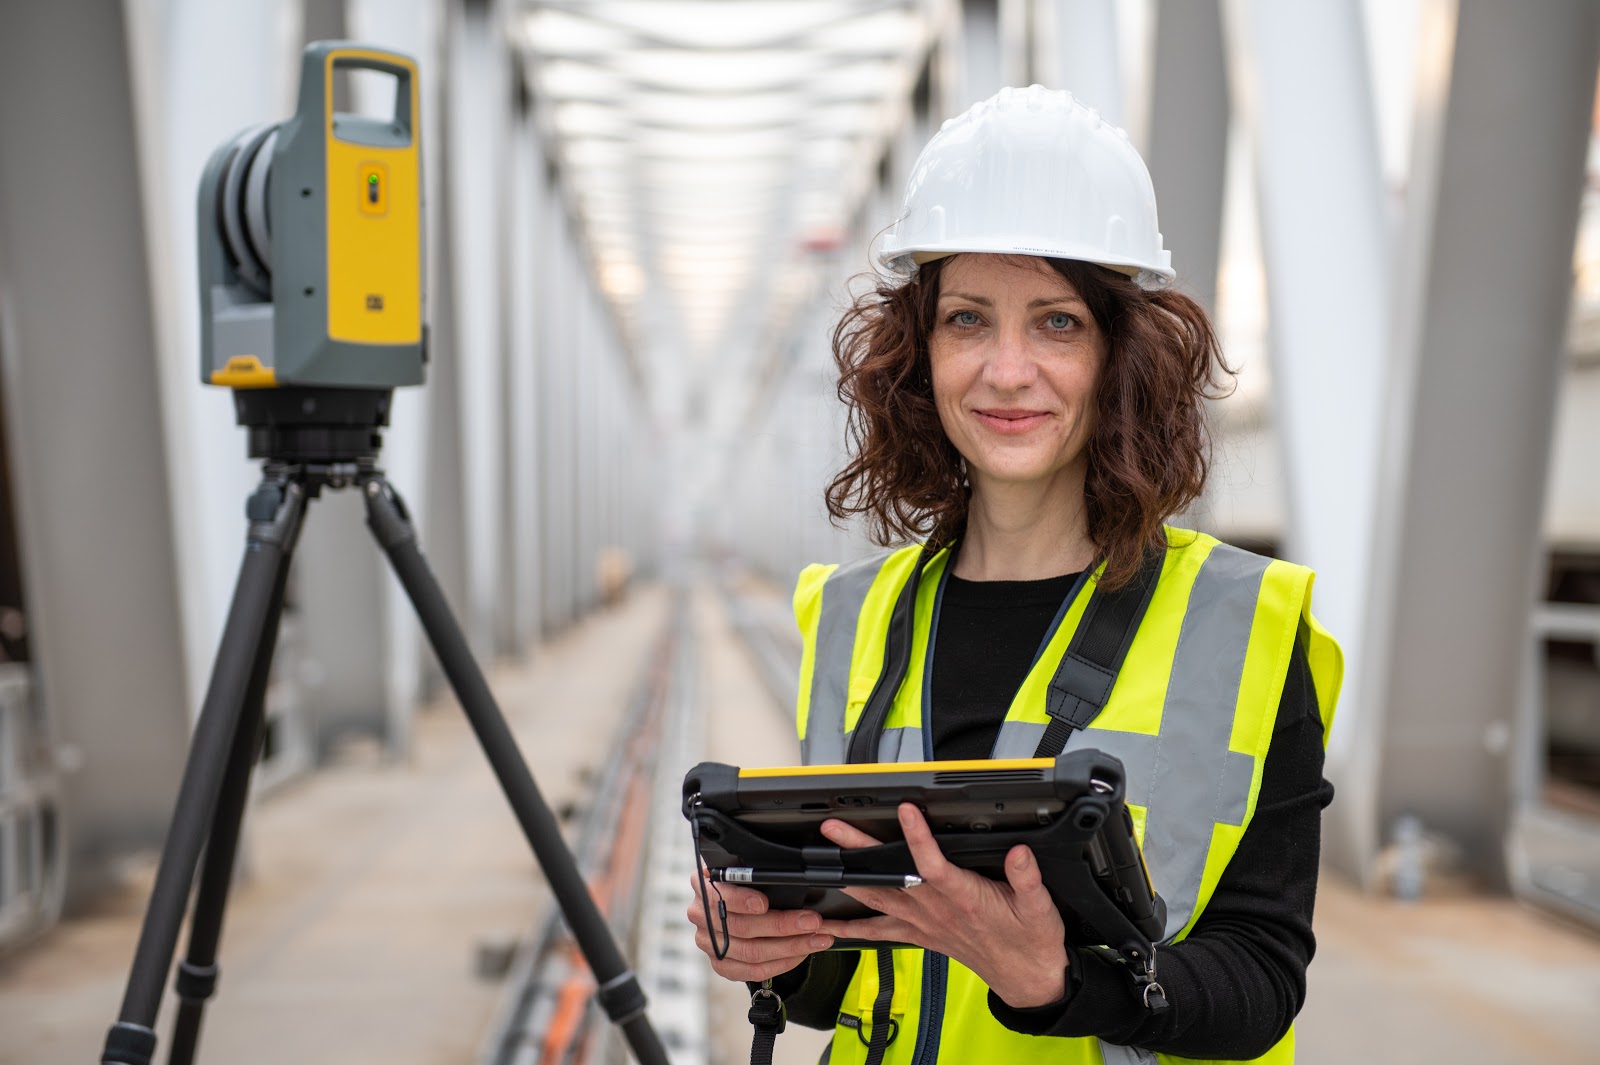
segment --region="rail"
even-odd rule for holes
[[[693,953],[692,929],[685,920],[692,861],[676,795],[687,755],[698,749],[693,693],[694,631],[686,592],[679,591],[626,711],[612,749],[617,752],[595,784],[573,848],[579,864],[651,1002],[650,1018],[678,1065],[702,1065],[706,1059],[704,974],[683,949],[682,930],[689,929],[687,951]],[[513,961],[507,992],[481,1049],[479,1065],[587,1065],[625,1060],[624,1044],[597,1005],[594,978],[554,905],[538,930],[525,942]],[[682,881],[681,892],[673,890],[674,878]]]

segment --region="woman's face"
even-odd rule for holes
[[[942,269],[934,326],[929,340],[934,398],[946,434],[966,460],[973,489],[980,493],[987,484],[1030,483],[1046,485],[1064,474],[1082,480],[1085,447],[1094,428],[1094,395],[1108,342],[1074,287],[1042,259],[982,254],[963,254],[952,257]]]

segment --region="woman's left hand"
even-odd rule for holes
[[[1038,864],[1028,846],[1013,847],[1005,859],[1006,884],[953,865],[944,856],[918,807],[904,802],[898,808],[898,819],[923,884],[913,888],[848,888],[844,893],[881,912],[884,916],[847,920],[824,920],[820,931],[841,938],[909,943],[947,955],[973,970],[1007,1005],[1020,1009],[1047,1005],[1064,997],[1067,960],[1063,920],[1044,886]],[[877,845],[879,841],[842,821],[829,819],[820,826],[824,836],[843,849]]]

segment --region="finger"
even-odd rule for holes
[[[912,803],[901,803],[897,812],[900,825],[920,876],[927,882],[934,883],[948,878],[949,873],[957,869],[945,857],[920,810]]]
[[[696,945],[708,958],[714,971],[729,979],[761,980],[789,970],[800,964],[813,952],[809,948],[758,961],[749,961],[741,957],[742,951],[734,951],[735,941],[727,944],[727,950],[722,958],[717,958],[710,939],[702,930],[696,934]]]
[[[789,958],[802,957],[831,947],[833,943],[832,935],[816,934],[788,937],[753,939],[731,938],[727,943],[723,959],[716,959],[712,936],[697,929],[696,945],[715,960],[730,960],[750,964],[763,964]],[[715,946],[722,946],[720,934],[715,941]]]
[[[725,921],[713,905],[711,921],[720,936],[724,933],[741,938],[762,938],[804,934],[816,931],[820,922],[820,916],[812,910],[782,910],[766,912],[767,900],[761,893],[752,891],[730,898]],[[705,906],[698,897],[690,901],[687,913],[690,923],[701,930],[707,927]],[[735,908],[741,904],[756,912],[741,913]]]
[[[779,910],[759,915],[743,915],[730,913],[728,919],[728,929],[731,935],[737,938],[775,938],[813,933],[820,927],[821,919],[817,912],[809,910]]]
[[[883,914],[903,917],[908,915],[914,907],[914,901],[908,897],[906,889],[890,888],[853,887],[840,889],[842,893]]]
[[[848,849],[854,849],[879,845],[881,841],[861,830],[838,819],[827,819],[820,825],[820,832],[829,840],[839,846]]]
[[[858,939],[879,942],[898,942],[917,943],[918,930],[908,922],[899,918],[885,916],[844,920],[823,920],[822,932],[833,936],[837,939]]]
[[[727,961],[712,961],[712,969],[725,979],[744,982],[761,982],[775,977],[792,970],[804,962],[809,955],[804,955],[765,963],[750,963]]]

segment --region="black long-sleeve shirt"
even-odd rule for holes
[[[1092,952],[1068,948],[1067,994],[1060,1002],[1025,1010],[1012,1009],[990,993],[990,1011],[1004,1026],[1027,1034],[1094,1037],[1189,1057],[1234,1060],[1259,1057],[1285,1033],[1304,1000],[1306,968],[1316,947],[1311,927],[1319,858],[1321,810],[1332,800],[1332,787],[1323,777],[1322,727],[1315,691],[1303,651],[1297,648],[1291,659],[1253,819],[1203,912],[1186,940],[1160,950],[1160,978],[1171,1007],[1159,1015],[1146,1011],[1122,968]],[[1041,581],[973,582],[950,576],[942,601],[931,682],[934,756],[939,759],[987,758],[1008,707],[1058,607],[1079,576],[1073,574]],[[815,955],[804,965],[774,982],[792,1022],[830,1029],[860,955],[836,952]]]

